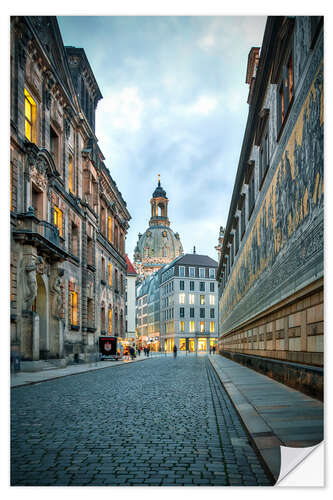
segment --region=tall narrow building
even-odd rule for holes
[[[150,275],[183,254],[183,248],[181,243],[179,233],[174,233],[170,226],[170,222],[168,216],[168,199],[160,181],[160,175],[158,175],[158,184],[154,192],[150,201],[151,207],[151,216],[147,230],[142,234],[138,234],[138,241],[134,251],[134,266],[139,276],[143,279]]]

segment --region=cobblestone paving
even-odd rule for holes
[[[270,481],[250,444],[230,401],[209,363],[207,357],[194,357],[162,358],[93,372],[14,389],[11,396],[12,418],[11,485],[94,485],[115,486],[162,485],[211,486],[236,485],[271,485]]]

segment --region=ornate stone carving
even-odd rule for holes
[[[23,70],[25,70],[26,65],[27,53],[25,48],[22,43],[19,43],[17,48],[18,54],[18,59],[20,67]]]
[[[34,300],[37,294],[37,279],[36,275],[37,271],[37,267],[41,264],[41,257],[32,257],[30,261],[27,262],[24,268],[24,285],[23,283],[24,289],[24,310],[30,310],[32,306]]]
[[[64,269],[55,269],[52,274],[53,274],[52,278],[53,278],[51,286],[51,292],[53,296],[52,306],[53,312],[53,317],[57,318],[61,317],[62,313],[63,302],[62,291],[62,280],[64,273]]]
[[[69,118],[65,118],[64,125],[65,132],[66,138],[67,139],[69,139],[70,133],[70,120]]]

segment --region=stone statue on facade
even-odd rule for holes
[[[24,301],[26,310],[30,310],[35,299],[37,294],[37,279],[36,275],[37,265],[34,260],[26,265],[24,273],[25,277],[25,285]]]
[[[64,274],[64,270],[62,269],[57,269],[55,273],[53,284],[51,290],[52,294],[54,295],[53,304],[53,311],[54,317],[58,318],[61,316],[63,303],[62,296],[62,278]]]

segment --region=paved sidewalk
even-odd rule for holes
[[[323,413],[323,403],[255,371],[219,355],[210,355],[209,359],[213,366],[257,448],[275,478],[279,476],[280,466],[280,445],[292,447],[309,447],[320,443],[323,439],[324,428]]]
[[[22,372],[11,374],[10,385],[12,388],[24,385],[34,384],[50,380],[86,372],[99,370],[105,368],[128,364],[155,358],[156,356],[160,356],[160,353],[155,355],[151,355],[147,357],[143,355],[132,360],[108,361],[100,361],[89,363],[85,363],[73,365],[70,365],[64,368],[59,368],[43,370],[36,372]]]

